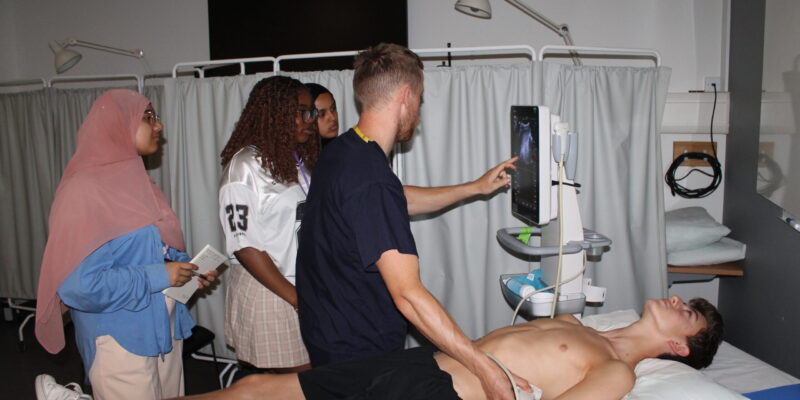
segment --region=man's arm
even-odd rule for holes
[[[487,195],[493,193],[500,188],[509,185],[511,180],[510,175],[504,170],[517,168],[512,164],[518,159],[514,157],[505,161],[490,169],[479,178],[474,181],[458,185],[429,188],[414,186],[404,186],[404,193],[407,200],[409,215],[414,215],[434,212],[457,202],[476,195]]]
[[[422,284],[419,278],[419,264],[416,256],[401,253],[393,249],[383,253],[376,264],[397,307],[406,318],[438,348],[458,361],[478,377],[489,399],[515,399],[509,381],[500,368],[480,351],[463,333],[447,312]],[[528,382],[517,376],[517,384],[527,389],[531,388]]]
[[[633,371],[628,365],[621,361],[617,360],[610,360],[600,365],[591,368],[583,380],[558,397],[557,400],[618,400],[624,397],[633,388],[636,377]]]

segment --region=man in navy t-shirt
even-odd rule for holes
[[[388,156],[396,143],[409,141],[418,122],[423,86],[422,64],[417,55],[401,45],[380,44],[358,54],[355,60],[354,90],[360,113],[359,124],[328,145],[316,164],[299,234],[296,276],[301,333],[314,367],[336,362],[385,353],[403,348],[408,320],[438,348],[460,362],[479,378],[489,398],[514,399],[505,373],[467,338],[442,306],[421,283],[416,246],[410,229],[409,214],[429,213],[472,196],[491,193],[511,183],[505,169],[513,167],[514,158],[499,164],[475,181],[460,185],[434,188],[404,187],[389,167]],[[526,380],[516,377],[518,385],[529,388]]]

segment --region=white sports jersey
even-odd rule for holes
[[[293,284],[295,283],[295,263],[297,247],[297,234],[308,189],[298,169],[298,183],[283,184],[274,180],[269,172],[262,168],[258,149],[249,145],[236,153],[224,169],[219,191],[220,219],[226,239],[226,251],[232,263],[238,263],[233,253],[243,248],[250,247],[267,252],[281,273]]]

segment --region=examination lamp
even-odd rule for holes
[[[117,48],[105,45],[79,40],[72,38],[68,38],[62,42],[54,41],[50,42],[49,46],[55,55],[54,60],[55,69],[58,74],[65,72],[76,64],[81,60],[82,55],[76,51],[68,49],[66,47],[76,46],[90,48],[97,50],[138,58],[144,57],[144,52],[140,49],[129,50]]]
[[[574,46],[567,24],[557,24],[537,11],[517,0],[505,0],[509,3],[544,25],[562,37],[566,45],[570,46]],[[491,19],[491,5],[488,0],[458,0],[455,5],[455,9],[465,14],[486,19]],[[578,66],[583,65],[576,52],[570,50],[574,64]]]

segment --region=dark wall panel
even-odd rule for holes
[[[800,376],[800,347],[796,344],[800,335],[800,303],[797,298],[797,285],[800,280],[800,234],[779,219],[782,210],[756,192],[760,115],[765,6],[765,0],[731,0],[731,23],[729,84],[730,90],[730,133],[727,138],[725,198],[723,222],[732,229],[732,237],[747,244],[747,256],[742,264],[745,272],[744,277],[720,279],[719,305],[726,323],[726,340],[738,347],[795,376]]]
[[[212,59],[222,59],[353,50],[359,50],[381,42],[389,42],[407,45],[407,1],[393,0],[279,0],[255,2],[208,0],[209,16],[210,54]],[[281,63],[281,69],[298,71],[303,70],[352,69],[352,57],[344,57],[306,61],[287,61]],[[271,64],[246,67],[248,73],[272,69]]]

